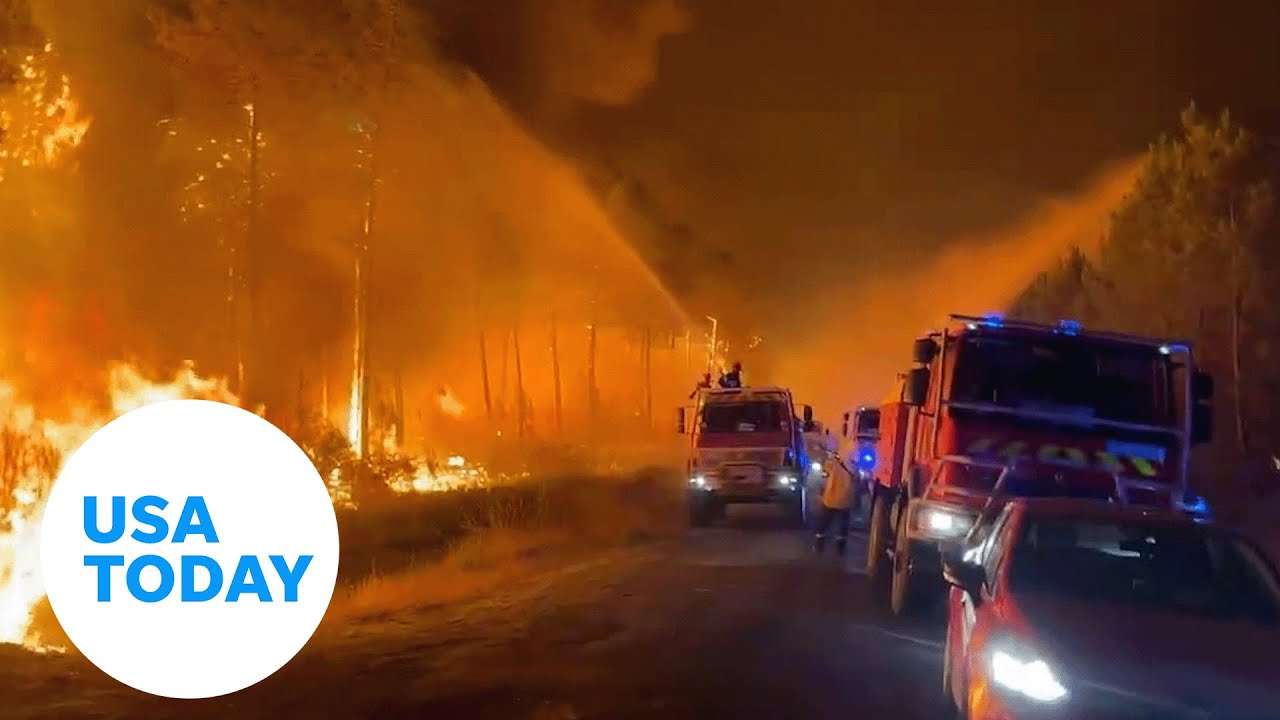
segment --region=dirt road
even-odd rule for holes
[[[259,686],[225,699],[177,705],[102,686],[99,693],[84,695],[73,681],[48,681],[44,707],[18,703],[31,717],[69,713],[77,716],[120,717],[180,711],[189,717],[418,717],[516,720],[522,718],[716,718],[787,719],[939,717],[940,628],[889,624],[868,600],[861,574],[861,536],[857,536],[847,563],[813,556],[805,533],[790,529],[770,507],[732,513],[723,526],[698,531],[678,546],[652,546],[610,554],[549,572],[473,602],[373,620],[355,629],[336,652],[299,659]]]

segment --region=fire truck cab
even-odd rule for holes
[[[1088,330],[1069,320],[1053,325],[1008,320],[996,315],[979,317],[952,315],[947,326],[914,342],[912,368],[903,375],[881,408],[866,569],[876,593],[885,595],[893,615],[907,614],[940,597],[945,587],[940,574],[942,554],[958,551],[978,520],[998,498],[1066,495],[1185,509],[1188,501],[1187,472],[1191,446],[1211,440],[1213,379],[1195,368],[1189,343]]]
[[[880,434],[880,408],[861,406],[844,414],[841,431],[842,437],[850,441],[851,450],[848,457],[842,459],[862,482],[870,482],[876,463],[876,452]]]
[[[781,387],[709,388],[701,391],[693,408],[677,408],[677,432],[691,436],[687,464],[690,519],[694,525],[705,525],[719,516],[730,503],[779,502],[801,525],[807,521],[808,481],[811,466],[804,434],[815,430],[812,408],[803,405],[801,418],[796,416],[791,391]]]

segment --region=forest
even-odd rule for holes
[[[1149,147],[1134,186],[1113,214],[1096,254],[1074,248],[1024,290],[1011,311],[1018,316],[1047,322],[1069,317],[1089,326],[1191,341],[1198,364],[1215,377],[1215,437],[1210,449],[1197,458],[1194,476],[1206,494],[1241,501],[1269,490],[1280,451],[1280,421],[1276,401],[1280,387],[1280,285],[1273,279],[1280,260],[1280,223],[1275,194],[1280,172],[1280,148],[1275,141],[1253,134],[1226,111],[1211,115],[1192,105],[1182,112],[1177,131],[1160,138]]]

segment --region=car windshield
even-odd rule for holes
[[[1029,340],[1025,338],[968,335],[959,350],[951,396],[953,402],[981,402],[1013,408],[1121,422],[1170,427],[1176,423],[1171,382],[1172,364],[1153,348],[1094,344],[1085,340],[1063,337]]]
[[[880,410],[862,410],[857,417],[857,426],[856,431],[858,435],[867,434],[873,434],[879,430]]]
[[[728,403],[710,403],[703,407],[700,429],[702,433],[721,433],[786,432],[788,428],[789,413],[784,403],[773,401],[749,401]]]
[[[1009,584],[1011,592],[1068,596],[1078,600],[1139,607],[1223,619],[1236,619],[1280,625],[1280,595],[1274,571],[1254,549],[1234,536],[1202,526],[1159,527],[1141,522],[1103,522],[1058,518],[1026,521],[1010,557]]]

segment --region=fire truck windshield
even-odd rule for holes
[[[873,409],[867,409],[860,412],[857,417],[856,435],[860,435],[876,433],[879,429],[880,411]]]
[[[777,401],[747,401],[741,402],[708,403],[703,408],[700,426],[701,433],[751,433],[755,432],[770,433],[787,432],[789,428],[789,413],[785,404]]]
[[[1032,338],[989,336],[964,336],[957,355],[951,394],[952,402],[980,403],[1080,418],[1165,427],[1175,426],[1177,419],[1174,401],[1173,364],[1154,348],[1091,342],[1087,337],[1062,337]]]

